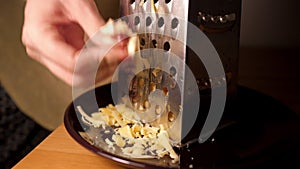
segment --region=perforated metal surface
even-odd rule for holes
[[[209,96],[211,91],[211,86],[215,83],[227,83],[228,99],[235,94],[237,82],[239,37],[240,15],[241,0],[211,1],[203,1],[191,0],[187,1],[177,0],[121,0],[121,14],[128,23],[132,30],[138,34],[139,42],[139,50],[137,53],[138,62],[137,69],[141,71],[136,75],[131,82],[131,103],[136,110],[143,113],[141,117],[145,120],[151,122],[155,121],[164,124],[169,129],[171,125],[176,132],[180,131],[181,122],[173,119],[182,116],[182,108],[184,96],[184,86],[187,84],[185,80],[186,72],[185,65],[188,65],[197,81],[197,83],[200,93]],[[210,77],[208,75],[205,66],[196,54],[186,46],[187,38],[193,36],[188,33],[188,26],[189,22],[195,25],[204,32],[216,49],[222,62],[226,76]],[[157,89],[167,91],[166,95],[152,93]],[[153,106],[149,101],[150,99],[158,101]],[[157,109],[161,110],[164,112],[160,114],[155,114]],[[158,73],[157,69],[163,70]],[[171,59],[175,57],[180,59]],[[176,139],[180,136],[174,136]]]

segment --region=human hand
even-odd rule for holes
[[[105,22],[100,15],[93,0],[48,0],[44,1],[38,0],[27,0],[27,1],[24,13],[24,22],[22,36],[22,41],[26,48],[26,51],[30,57],[46,66],[52,73],[65,82],[70,85],[72,85],[73,79],[82,79],[88,72],[84,70],[80,73],[74,74],[75,65],[80,52],[85,43],[84,39],[85,35],[92,37]],[[113,65],[114,66],[125,58],[127,54],[127,49],[123,43],[114,46],[105,57],[105,61],[102,65],[104,72],[100,75],[104,77],[97,77],[96,80],[106,79],[111,73]],[[110,45],[106,43],[102,48],[105,48]],[[100,39],[99,46],[101,49],[101,41]],[[109,69],[105,69],[106,66]]]

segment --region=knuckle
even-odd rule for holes
[[[23,45],[26,46],[28,45],[27,36],[26,37],[25,33],[23,29],[21,39]]]
[[[28,56],[33,57],[33,53],[31,49],[32,48],[26,47],[25,50],[28,55]]]

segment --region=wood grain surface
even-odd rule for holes
[[[89,151],[80,145],[74,140],[69,135],[63,125],[59,127],[29,154],[15,166],[12,168],[17,169],[63,169],[84,169],[82,168],[91,169],[98,169],[102,168],[111,169],[118,169],[125,168],[114,163],[107,159]]]

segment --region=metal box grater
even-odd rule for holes
[[[229,98],[235,94],[237,85],[238,66],[239,46],[240,27],[241,9],[241,0],[189,0],[189,15],[188,17],[189,21],[201,29],[213,44],[217,51],[223,64],[226,75]],[[206,84],[207,80],[207,76],[201,72],[205,72],[204,67],[199,67],[201,64],[193,55],[192,51],[188,51],[187,63],[194,73],[198,81],[200,90],[204,90],[207,89]]]
[[[201,93],[201,104],[209,100],[212,80],[208,76],[207,72],[203,64],[193,51],[189,49],[186,45],[187,38],[191,36],[188,31],[188,21],[195,25],[205,33],[216,49],[221,59],[225,72],[226,78],[228,98],[230,100],[236,91],[237,81],[239,39],[240,15],[241,0],[226,0],[222,1],[214,0],[192,0],[188,1],[178,0],[121,0],[121,14],[134,32],[138,33],[140,56],[143,60],[141,64],[137,64],[137,70],[135,75],[130,82],[130,89],[129,93],[133,107],[138,111],[142,112],[141,118],[154,124],[164,124],[174,135],[169,135],[175,144],[179,143],[187,142],[199,136],[199,128],[193,129],[187,136],[183,138],[181,128],[182,122],[179,120],[182,115],[182,106],[185,101],[193,98],[187,96],[183,92],[186,86],[193,86],[193,82],[189,83],[186,79],[187,65],[195,78],[197,87],[196,97]],[[197,126],[204,123],[206,115],[198,115],[197,120]],[[156,105],[149,109],[149,96],[151,92]],[[153,92],[153,85],[162,91],[162,94]],[[160,109],[159,119],[157,114],[150,115],[149,112],[157,112],[158,106]],[[198,111],[208,111],[205,106]],[[157,71],[155,67],[159,67],[162,71]],[[169,59],[178,56],[179,59]],[[120,91],[125,90],[121,86]],[[174,86],[174,79],[177,81]],[[146,49],[155,49],[155,51],[151,50]],[[159,59],[164,57],[167,59]]]

